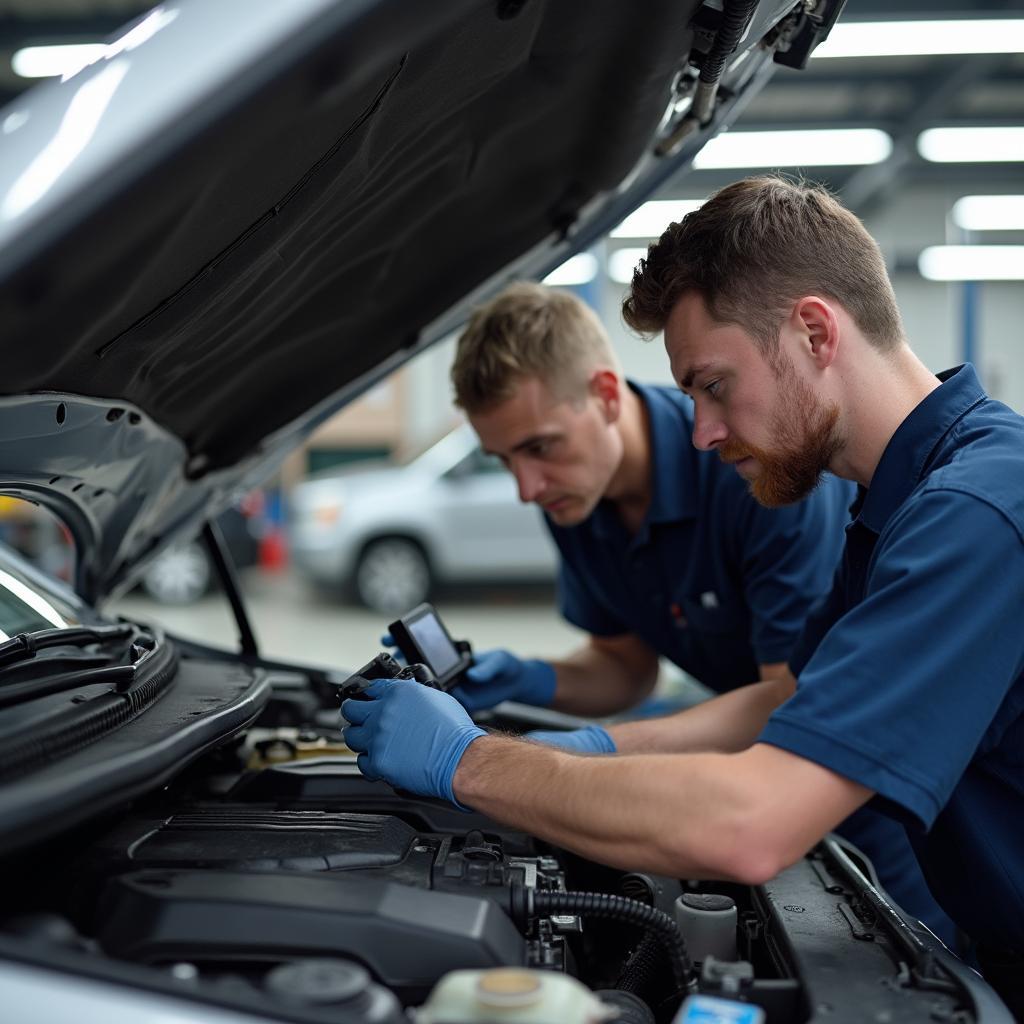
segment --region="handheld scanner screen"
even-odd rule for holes
[[[461,657],[440,622],[435,615],[429,614],[407,622],[408,630],[422,654],[428,666],[437,678],[441,678],[458,665]]]

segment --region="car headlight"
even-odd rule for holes
[[[344,506],[344,502],[334,501],[318,503],[312,506],[308,514],[309,518],[316,526],[326,528],[333,527],[340,519]]]

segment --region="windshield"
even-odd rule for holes
[[[20,633],[63,628],[80,624],[80,616],[75,610],[76,601],[60,598],[61,581],[71,579],[74,562],[74,548],[68,531],[52,513],[28,501],[3,494],[0,498],[0,643]]]
[[[20,633],[55,628],[65,628],[76,623],[77,619],[60,612],[50,598],[46,597],[34,590],[27,580],[19,578],[6,568],[0,567],[0,642]]]

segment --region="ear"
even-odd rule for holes
[[[795,302],[790,318],[790,326],[796,332],[798,342],[805,353],[820,370],[831,365],[837,357],[841,333],[839,317],[833,303],[818,296],[805,296]]]
[[[616,422],[621,413],[621,394],[622,382],[615,372],[607,368],[600,368],[593,371],[588,382],[588,392],[598,401],[607,423]]]

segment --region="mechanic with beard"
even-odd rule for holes
[[[645,386],[624,379],[609,338],[596,314],[573,294],[520,281],[476,311],[459,340],[451,374],[455,397],[487,452],[497,455],[516,479],[521,501],[539,504],[560,553],[559,604],[564,618],[590,635],[581,647],[559,660],[523,659],[503,649],[478,652],[466,682],[452,693],[471,712],[511,699],[583,716],[604,716],[630,709],[650,694],[658,674],[659,656],[665,657],[718,693],[782,674],[813,600],[828,590],[840,553],[854,487],[830,474],[801,503],[757,502],[738,474],[713,452],[694,449],[692,403],[678,388]],[[885,819],[864,811],[839,829],[873,858],[895,898],[952,944],[956,931],[931,898],[902,829]],[[596,724],[573,731],[534,730],[527,737],[581,752],[614,753],[616,746],[608,730]],[[761,481],[770,484],[784,474],[770,473]]]
[[[1024,1015],[1024,894],[1019,886],[1024,850],[1024,637],[1024,418],[986,396],[969,364],[935,378],[909,349],[880,251],[856,218],[818,188],[759,177],[732,184],[664,233],[638,269],[624,307],[630,326],[649,333],[663,328],[674,378],[695,400],[694,443],[723,453],[766,501],[796,501],[826,468],[861,485],[841,563],[829,595],[816,605],[789,661],[792,677],[756,682],[669,718],[610,726],[617,756],[581,756],[549,745],[483,733],[453,697],[413,683],[376,682],[364,705],[345,704],[346,736],[366,773],[420,793],[442,796],[586,856],[624,869],[762,883],[802,857],[821,836],[869,802],[904,827],[937,901],[973,940],[985,975],[1019,1016]]]
[[[560,551],[559,593],[562,616],[590,635],[580,649],[553,661],[519,658],[504,649],[479,652],[466,684],[452,693],[471,712],[512,699],[586,716],[605,716],[630,708],[648,696],[657,678],[659,655],[667,658],[718,693],[782,674],[813,600],[828,590],[841,550],[854,487],[830,474],[802,501],[788,504],[769,491],[755,501],[742,477],[713,452],[693,448],[693,404],[678,388],[643,386],[623,378],[609,338],[596,314],[573,295],[530,283],[515,283],[475,313],[459,340],[451,374],[457,404],[464,409],[485,450],[498,455],[516,479],[521,500],[539,504]],[[871,857],[893,897],[953,946],[957,931],[931,898],[903,829],[885,817],[863,810],[838,830]],[[533,731],[528,737],[582,752],[613,753],[616,747],[609,731],[596,724],[576,731]],[[788,462],[764,475],[755,488],[786,488]]]

